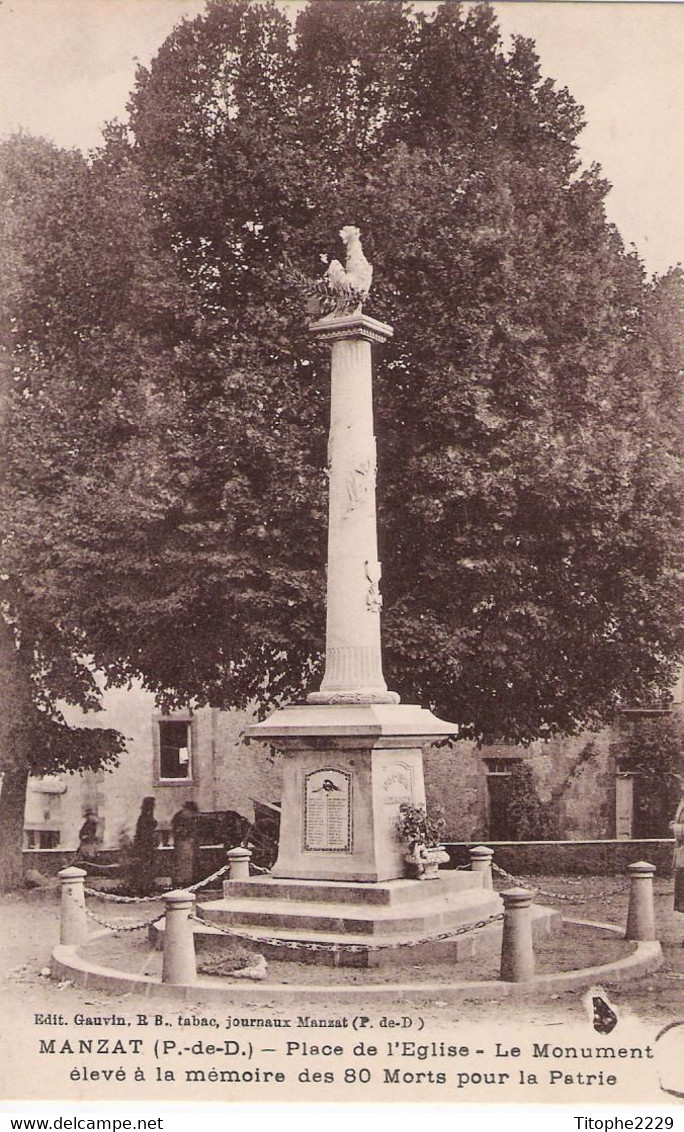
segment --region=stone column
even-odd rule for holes
[[[501,977],[503,981],[516,982],[529,981],[534,977],[535,969],[531,921],[531,912],[532,892],[519,888],[505,891],[501,893],[504,903],[504,917],[501,958]]]
[[[60,933],[60,943],[73,945],[85,942],[88,936],[88,929],[85,904],[84,883],[87,873],[83,870],[73,866],[61,870],[58,874],[61,884]]]
[[[359,313],[345,316],[329,316],[311,325],[312,332],[332,345],[331,386],[331,414],[328,451],[329,505],[326,649],[326,668],[320,691],[308,695],[308,702],[318,704],[343,703],[398,703],[398,695],[388,691],[382,672],[380,622],[380,586],[381,566],[378,558],[375,491],[376,449],[373,426],[371,342],[383,342],[393,334],[390,326]]]
[[[162,982],[177,985],[185,985],[195,983],[197,978],[193,928],[190,918],[195,906],[196,894],[183,890],[165,893],[165,924],[162,975]]]
[[[652,941],[656,939],[653,889],[653,879],[655,872],[655,865],[641,861],[629,865],[628,870],[631,880],[625,939],[636,941]]]
[[[492,860],[494,853],[493,849],[485,846],[477,846],[470,849],[469,853],[471,861],[470,867],[472,872],[477,872],[482,874],[482,884],[484,889],[493,889],[492,868]]]
[[[400,704],[398,694],[388,690],[382,671],[380,611],[381,604],[375,497],[376,451],[373,423],[371,346],[392,336],[392,328],[357,311],[327,316],[311,324],[310,331],[332,348],[331,409],[328,457],[329,511],[326,646],[326,666],[321,688],[307,696],[307,703],[282,707],[267,720],[246,729],[246,737],[274,744],[284,755],[279,851],[271,876],[278,879],[380,883],[405,876],[405,851],[396,830],[401,803],[425,804],[422,744],[457,733],[457,727],[412,704]],[[358,260],[353,269],[365,295],[370,281],[369,263]],[[350,298],[342,286],[337,298]]]

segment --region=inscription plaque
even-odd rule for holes
[[[334,768],[324,768],[306,774],[304,781],[304,849],[310,851],[337,852],[349,852],[351,848],[351,774]]]

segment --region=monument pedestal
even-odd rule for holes
[[[405,856],[409,848],[400,839],[396,830],[402,803],[425,806],[422,744],[453,733],[456,728],[416,705],[345,703],[321,705],[306,704],[284,708],[262,723],[248,728],[247,737],[268,741],[283,752],[284,766],[279,854],[271,875],[280,878],[378,883],[406,876]]]
[[[448,945],[453,959],[456,946],[453,939],[438,938],[464,925],[491,919],[502,911],[499,895],[484,887],[482,872],[442,871],[435,880],[406,879],[405,857],[409,849],[396,830],[402,803],[425,805],[422,744],[454,733],[454,726],[436,718],[431,712],[412,705],[345,702],[337,704],[304,704],[284,708],[247,731],[247,738],[270,742],[282,752],[285,761],[279,854],[271,876],[224,882],[224,899],[200,906],[199,914],[207,923],[243,929],[256,948],[272,958],[350,966],[374,966],[406,961],[407,951],[427,959],[432,945],[443,954]]]

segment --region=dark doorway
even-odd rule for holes
[[[488,836],[491,840],[502,841],[515,840],[510,824],[508,801],[512,767],[521,760],[497,758],[487,760],[488,812]]]

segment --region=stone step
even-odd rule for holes
[[[333,967],[386,967],[397,961],[427,962],[456,961],[486,952],[497,951],[500,947],[502,920],[497,920],[479,928],[441,940],[430,937],[422,943],[422,937],[414,933],[387,937],[383,940],[363,934],[317,933],[290,928],[275,932],[268,928],[255,926],[244,928],[250,938],[228,935],[209,923],[194,922],[195,945],[198,953],[221,956],[232,939],[249,950],[263,954],[268,960],[282,960]],[[535,939],[558,933],[562,926],[562,916],[557,910],[539,906],[532,906],[532,931]],[[157,947],[162,947],[166,921],[162,919],[149,928],[150,942]],[[377,948],[378,942],[391,942],[392,948]],[[305,946],[313,942],[326,948],[315,949]],[[485,916],[477,917],[484,919],[498,911],[495,907]],[[360,950],[349,950],[350,943]]]
[[[241,939],[239,932],[243,927],[250,941],[285,944],[289,942],[301,944],[312,943],[319,945],[347,947],[356,946],[371,948],[378,945],[383,951],[386,944],[391,944],[391,949],[416,945],[416,939],[424,939],[429,943],[442,931],[447,931],[451,928],[445,927],[424,937],[411,932],[403,932],[384,939],[372,938],[366,933],[344,933],[331,930],[314,933],[302,928],[283,928],[274,935],[267,927],[236,925],[235,939]],[[213,928],[212,939],[222,934],[212,925],[207,925]],[[501,929],[501,921],[496,921],[493,926]],[[203,926],[197,925],[198,930],[203,932]],[[224,940],[229,937],[223,934]]]
[[[441,870],[436,880],[420,881],[401,878],[396,880],[377,883],[362,883],[342,881],[295,880],[266,877],[255,877],[241,881],[227,880],[223,885],[224,898],[253,897],[291,901],[346,904],[384,905],[389,906],[422,903],[436,898],[438,893],[443,896],[447,894],[482,888],[482,874],[464,870]]]
[[[263,928],[279,934],[290,929],[311,933],[332,933],[346,936],[357,934],[368,936],[408,933],[415,935],[430,934],[502,911],[501,899],[490,890],[472,889],[424,901],[418,906],[389,906],[288,901],[273,899],[266,901],[262,898],[234,898],[206,903],[198,906],[198,916],[206,923]]]
[[[265,956],[268,961],[286,961],[326,967],[345,968],[391,967],[397,963],[454,962],[484,952],[497,952],[500,948],[502,921],[498,920],[445,939],[434,938],[444,931],[466,925],[441,926],[430,932],[412,931],[394,935],[374,936],[367,933],[314,932],[293,928],[277,930],[250,925],[244,929],[249,933],[249,940],[242,938],[239,942],[250,949]],[[220,955],[223,947],[214,935],[199,947],[202,951]],[[496,907],[481,915],[467,917],[466,924],[498,913]],[[377,946],[390,943],[390,947]]]
[[[210,955],[219,958],[230,949],[232,940],[243,948],[266,957],[270,961],[298,962],[316,966],[353,968],[384,967],[395,962],[454,961],[500,947],[501,921],[496,921],[485,926],[445,940],[427,939],[423,942],[417,942],[421,937],[414,933],[373,938],[367,934],[318,933],[290,928],[273,933],[269,928],[253,926],[245,927],[246,936],[226,934],[209,924],[194,923],[195,948],[198,956]],[[159,949],[163,946],[165,923],[163,919],[151,927],[149,934],[151,944]],[[376,946],[381,942],[392,942],[389,948]]]

